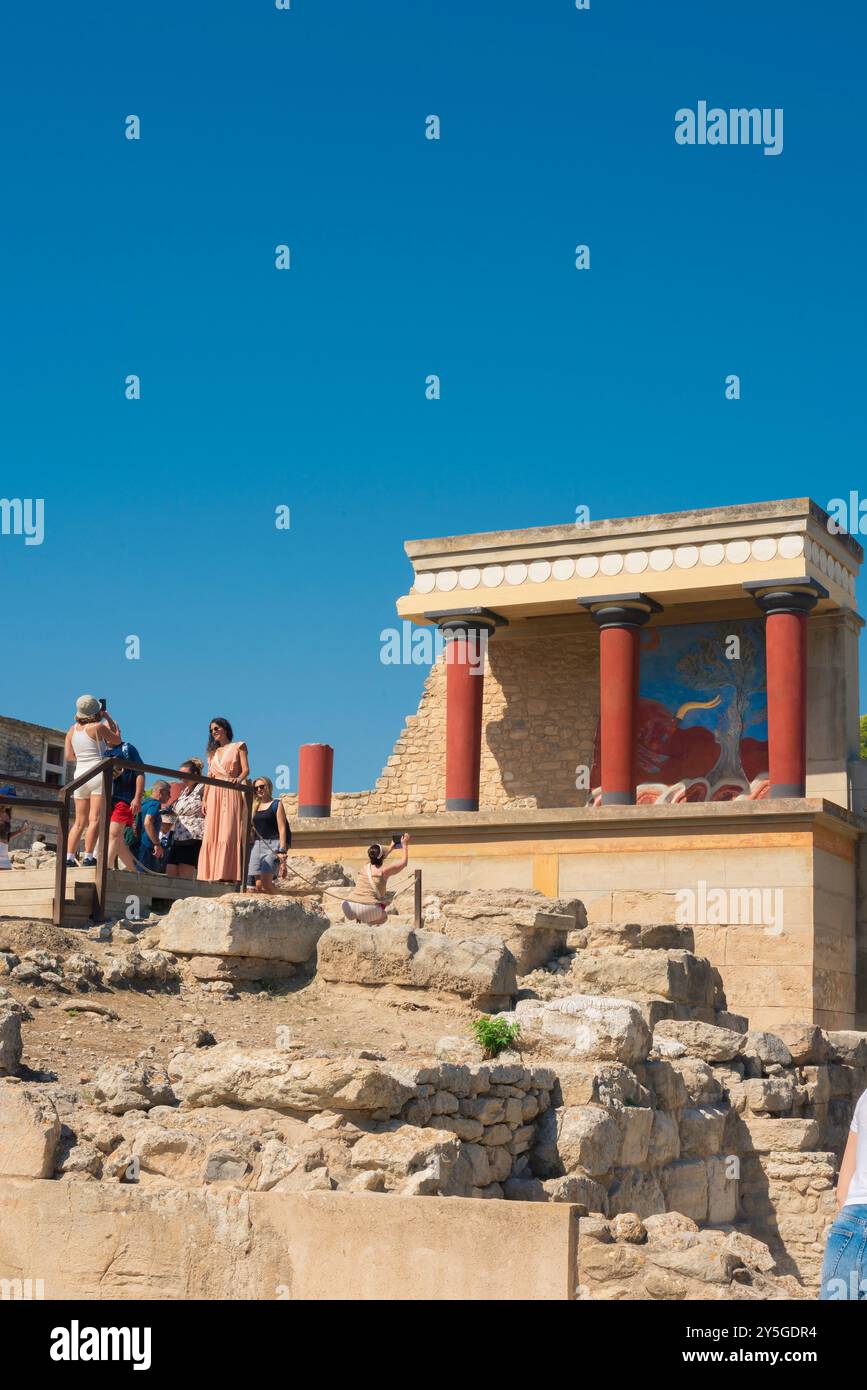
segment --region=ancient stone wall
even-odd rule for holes
[[[533,638],[496,637],[488,644],[484,695],[480,795],[481,809],[584,806],[587,792],[576,789],[576,769],[579,764],[591,765],[598,712],[598,636],[591,634]],[[334,793],[332,815],[344,817],[392,811],[425,814],[445,809],[445,663],[440,660],[428,673],[417,712],[409,717],[372,791]],[[297,815],[297,795],[283,798],[289,815]]]
[[[854,1103],[867,1084],[867,1035],[843,1032],[827,1034],[813,1026],[791,1025],[778,1035],[740,1029],[747,1021],[728,1015],[735,1028],[673,1018],[659,1020],[651,1036],[652,999],[639,1004],[603,996],[555,996],[547,1001],[527,1000],[516,1009],[527,1043],[545,1043],[561,1056],[550,1061],[558,1079],[551,1109],[542,1117],[528,1161],[504,1187],[507,1198],[574,1201],[607,1218],[632,1217],[642,1221],[675,1212],[689,1222],[684,1230],[736,1228],[767,1244],[779,1272],[816,1287],[827,1229],[834,1217],[837,1162],[845,1143]],[[593,1296],[616,1297],[621,1268],[616,1261],[608,1275],[614,1287]]]

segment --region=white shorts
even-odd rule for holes
[[[103,782],[102,773],[99,773],[77,788],[73,792],[73,800],[80,800],[87,799],[93,796],[101,796],[103,793]]]

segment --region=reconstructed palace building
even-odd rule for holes
[[[360,859],[368,842],[398,828],[412,831],[412,862],[422,868],[426,887],[534,887],[551,896],[580,896],[593,919],[613,922],[691,922],[698,950],[722,969],[731,1009],[749,1014],[754,1027],[797,1017],[831,1028],[867,1027],[867,931],[863,895],[864,790],[859,748],[857,576],[864,552],[809,498],[769,503],[407,542],[414,579],[396,606],[401,619],[442,628],[447,644],[374,789],[335,797],[316,772],[315,753],[300,783],[296,845],[306,852]]]

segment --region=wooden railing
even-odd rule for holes
[[[58,818],[53,919],[54,925],[60,926],[65,898],[67,874],[66,847],[69,830],[69,800],[74,790],[98,775],[102,777],[102,790],[93,918],[95,922],[103,921],[106,911],[109,827],[111,812],[113,771],[115,766],[136,773],[148,773],[188,784],[216,786],[233,791],[244,797],[245,805],[242,819],[241,869],[240,891],[245,892],[250,849],[253,795],[252,786],[154,765],[134,763],[108,755],[96,765],[62,787],[4,773],[0,777],[5,782],[44,789],[49,787],[58,794],[58,799],[0,796],[0,805],[8,805],[16,809],[38,810],[55,814]]]
[[[69,830],[69,798],[75,790],[100,772],[103,784],[93,919],[98,922],[105,917],[108,862],[108,836],[111,808],[111,784],[114,765],[135,772],[149,773],[177,781],[221,787],[237,792],[245,797],[245,810],[242,819],[242,876],[239,887],[245,893],[251,839],[253,791],[251,786],[153,765],[133,763],[108,756],[96,766],[62,787],[4,773],[0,774],[0,780],[13,784],[52,790],[58,794],[56,800],[0,796],[0,806],[7,805],[17,809],[35,809],[52,813],[58,817],[53,920],[54,925],[60,926],[65,897],[67,876],[66,847]],[[415,930],[422,929],[422,870],[414,870],[413,917]]]

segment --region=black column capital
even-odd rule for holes
[[[476,633],[490,634],[499,627],[508,625],[508,620],[491,610],[481,607],[472,607],[424,613],[424,617],[430,622],[436,624],[447,637],[451,637]]]
[[[753,598],[763,613],[767,616],[778,613],[801,614],[809,614],[820,599],[829,597],[828,590],[814,579],[806,577],[797,579],[786,579],[774,581],[751,581],[744,583],[743,587]]]
[[[641,592],[610,595],[586,597],[578,600],[579,606],[589,611],[600,630],[612,627],[642,627],[654,613],[663,612],[663,605]]]

